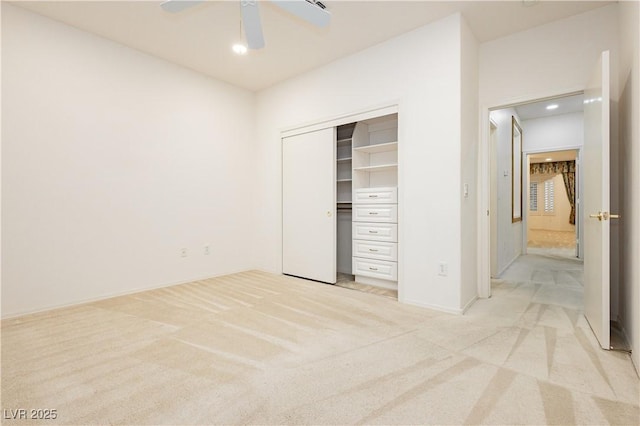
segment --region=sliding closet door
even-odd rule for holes
[[[283,273],[329,283],[336,283],[336,192],[335,163],[336,159],[335,128],[330,128],[289,137],[283,139]]]

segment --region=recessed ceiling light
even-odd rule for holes
[[[237,43],[232,46],[232,51],[238,55],[245,55],[247,52],[248,51],[247,46],[241,43]]]
[[[553,160],[552,158],[546,158],[545,161],[549,162]]]
[[[545,109],[549,110],[553,110],[558,108],[560,106],[557,104],[551,104],[545,107],[547,108]]]

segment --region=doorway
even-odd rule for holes
[[[584,314],[602,349],[610,349],[611,294],[617,291],[611,284],[610,220],[620,217],[610,212],[611,78],[610,53],[604,50],[596,61],[582,92],[573,93],[569,95],[544,98],[530,104],[547,104],[544,108],[547,112],[560,108],[555,101],[575,95],[583,95],[582,136],[581,153],[583,164],[578,170],[588,170],[580,181],[581,200],[578,204],[583,220],[578,229],[583,230],[584,238],[579,250],[580,255],[584,252]],[[491,297],[489,235],[491,231],[489,217],[490,194],[489,157],[489,118],[500,109],[483,108],[482,113],[483,133],[480,144],[481,161],[479,166],[481,195],[480,209],[481,214],[478,244],[478,293],[480,297]],[[524,133],[519,139],[527,151],[527,141],[531,141],[531,127],[525,126]],[[517,151],[512,164],[528,167],[521,152]],[[529,104],[523,102],[511,105],[511,109]],[[521,201],[513,203],[513,211],[522,206]],[[516,237],[524,234],[522,228],[512,234]],[[500,207],[497,212],[499,225],[505,221],[500,219]],[[500,237],[499,250],[505,243],[505,239]],[[513,177],[513,189],[518,187],[517,179]],[[522,193],[523,188],[521,184],[517,191]],[[506,173],[514,171],[513,167]],[[486,209],[487,217],[483,217]]]
[[[528,253],[582,258],[580,228],[581,207],[579,203],[581,193],[580,156],[584,135],[583,93],[573,93],[568,95],[493,109],[489,113],[488,154],[490,197],[487,212],[489,220],[489,262],[491,278],[497,278],[519,257]],[[514,129],[517,129],[518,143],[514,143]]]
[[[577,209],[578,165],[578,156],[579,150],[565,150],[561,151],[549,151],[525,154],[528,173],[526,174],[525,193],[526,208],[523,210],[526,216],[524,229],[526,245],[525,253],[568,258],[579,258],[579,215]]]

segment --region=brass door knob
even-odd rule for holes
[[[592,218],[596,218],[600,221],[611,219],[619,219],[620,215],[615,214],[611,214],[608,212],[599,212],[596,214],[590,214],[589,217]]]

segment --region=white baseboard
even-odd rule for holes
[[[627,346],[628,347],[632,348],[631,360],[636,372],[636,373],[640,379],[640,365],[637,364],[634,355],[633,357],[633,352],[635,349],[630,345],[631,339],[630,341],[629,336],[625,327],[624,328],[624,323],[622,319],[618,316],[617,320],[616,321],[620,328],[623,337]]]
[[[515,255],[515,257],[514,257],[498,272],[497,277],[500,277],[513,263],[516,259],[522,255],[522,253]]]
[[[461,313],[462,314],[464,315],[470,307],[474,304],[477,299],[478,301],[478,296],[476,295],[466,303],[464,307],[462,308]]]
[[[461,315],[464,313],[463,309],[456,309],[438,305],[425,303],[409,299],[400,300],[400,302],[403,303],[433,310],[446,313],[457,315]]]

